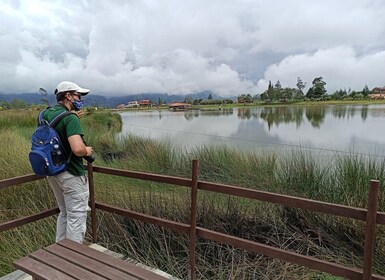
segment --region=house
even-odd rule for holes
[[[169,109],[172,111],[181,111],[190,110],[191,108],[191,104],[179,102],[175,102],[170,104],[169,105]]]
[[[378,93],[382,94],[381,93],[385,94],[385,87],[376,87],[372,89],[372,91],[374,94],[378,94]]]
[[[152,107],[152,102],[149,100],[141,100],[138,102],[139,106],[140,107]]]
[[[139,105],[138,101],[130,101],[130,103],[129,101],[125,107],[128,108],[138,108],[139,106]]]
[[[376,87],[372,89],[372,94],[369,94],[369,97],[372,99],[385,99],[385,87]]]
[[[374,93],[372,94],[367,95],[372,99],[385,99],[385,93]]]

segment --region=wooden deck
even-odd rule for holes
[[[140,279],[145,280],[149,279],[158,280],[166,280],[167,278],[148,270],[104,253],[98,251],[81,244],[68,240],[63,240],[58,243],[48,246],[33,253],[14,262],[15,267],[31,275],[37,279],[53,279],[57,280],[72,279],[88,279],[92,280],[107,279],[125,279],[129,280]]]

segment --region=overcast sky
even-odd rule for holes
[[[238,95],[244,93],[257,94],[266,90],[270,79],[274,85],[278,79],[283,87],[295,87],[298,76],[307,84],[306,91],[315,77],[323,76],[329,94],[338,89],[362,90],[366,83],[371,88],[385,85],[385,1],[381,0],[272,0],[268,1],[258,0],[161,0],[65,0],[61,1],[51,0],[0,0],[0,92],[7,93],[36,92],[41,86],[52,93],[58,82],[65,80],[73,81],[97,94],[113,96],[153,92],[175,94],[186,94],[208,90],[222,96]]]

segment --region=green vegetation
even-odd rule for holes
[[[304,90],[306,85],[299,76],[297,79],[296,88],[284,87],[281,84],[279,80],[273,85],[270,80],[266,90],[257,94],[253,93],[243,93],[237,96],[236,102],[230,99],[213,99],[211,94],[205,99],[195,99],[195,100],[188,96],[185,98],[184,102],[191,104],[197,108],[211,106],[224,106],[255,105],[283,104],[292,103],[302,103],[307,104],[316,102],[317,104],[332,101],[337,101],[342,103],[354,101],[367,102],[373,101],[369,95],[373,93],[366,84],[361,91],[356,91],[349,89],[339,89],[330,94],[329,95],[326,89],[326,82],[324,81],[322,76],[315,78],[305,94]],[[383,99],[381,103],[385,102]]]
[[[305,95],[304,91],[306,85],[299,76],[297,79],[296,88],[291,88],[289,87],[283,88],[279,80],[273,86],[270,80],[267,90],[262,93],[258,94],[251,98],[251,96],[245,100],[242,96],[238,97],[238,103],[240,99],[247,103],[250,103],[257,100],[260,100],[267,103],[277,102],[282,103],[304,101],[318,101],[341,100],[356,100],[369,99],[369,94],[373,93],[369,89],[366,84],[361,91],[356,91],[352,90],[340,89],[330,94],[327,93],[326,86],[326,82],[324,81],[322,76],[314,78],[311,85]]]
[[[93,146],[97,153],[95,165],[184,177],[191,177],[191,159],[199,159],[199,179],[203,180],[229,184],[365,208],[369,179],[377,179],[385,183],[385,162],[349,155],[335,155],[334,162],[320,162],[318,156],[301,149],[277,153],[257,153],[243,152],[224,146],[216,148],[207,146],[199,147],[190,152],[176,149],[167,142],[158,142],[128,135],[118,140],[115,135],[121,128],[120,115],[105,111],[89,111],[81,121],[85,127],[88,144]],[[295,252],[356,267],[362,266],[364,231],[364,223],[265,203],[206,192],[200,192],[198,203],[198,226],[234,235]],[[188,236],[118,216],[99,213],[99,243],[148,265],[155,266],[181,279],[187,279],[188,247]],[[340,279],[306,268],[201,239],[197,239],[197,274],[199,279]],[[105,175],[96,173],[94,177],[97,201],[110,203],[117,206],[185,223],[189,222],[189,189],[146,181]],[[38,111],[0,111],[0,136],[5,144],[0,151],[0,180],[31,173],[27,155],[30,148],[30,136],[34,128]],[[0,233],[0,276],[12,270],[12,261],[54,241],[55,219],[51,217],[43,221]],[[30,183],[1,190],[0,201],[0,223],[53,207],[55,203],[54,197],[45,180]],[[375,249],[374,272],[385,275],[385,241],[384,228],[379,226]],[[381,186],[380,209],[385,212],[385,195]]]

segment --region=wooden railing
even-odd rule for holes
[[[381,279],[385,280],[385,276],[372,274],[375,234],[377,225],[385,223],[385,212],[378,212],[379,181],[372,179],[369,183],[368,205],[367,209],[358,208],[295,197],[234,186],[201,181],[198,180],[198,161],[194,160],[192,166],[192,175],[191,179],[138,172],[94,166],[89,163],[87,167],[89,180],[92,234],[93,242],[97,243],[97,225],[96,214],[97,210],[105,211],[159,226],[179,232],[189,234],[189,271],[191,279],[195,279],[195,244],[197,236],[205,239],[230,245],[235,247],[292,263],[305,266],[309,268],[349,279]],[[347,266],[322,260],[237,237],[210,230],[197,226],[197,207],[198,193],[201,190],[257,200],[322,213],[359,220],[366,222],[365,231],[363,265],[362,269]],[[95,201],[94,181],[93,176],[94,172],[126,177],[163,183],[190,188],[191,192],[191,214],[190,223],[186,224],[141,213],[113,206]],[[60,212],[56,207],[36,214],[0,224],[0,232],[7,230],[54,215]],[[44,178],[33,175],[27,175],[0,181],[0,190],[7,187],[37,180]]]

